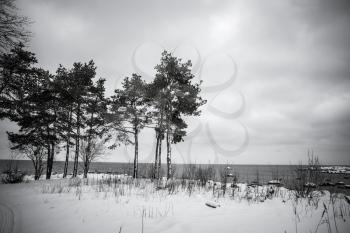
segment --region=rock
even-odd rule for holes
[[[304,185],[306,187],[312,188],[316,188],[316,184],[312,183],[313,182],[309,182]]]
[[[216,202],[210,201],[208,201],[204,204],[209,207],[214,208],[220,207],[220,204]]]
[[[273,185],[281,185],[281,182],[278,180],[272,180],[268,182],[268,184]]]

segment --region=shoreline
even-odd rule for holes
[[[350,216],[346,213],[341,217],[337,211],[346,211],[350,204],[344,194],[332,194],[327,191],[313,191],[304,197],[298,197],[298,193],[283,187],[271,186],[257,186],[253,187],[238,183],[235,187],[229,186],[224,192],[219,185],[210,184],[202,186],[191,181],[184,182],[174,181],[163,187],[147,179],[136,179],[123,175],[89,174],[88,180],[78,178],[72,179],[60,179],[42,180],[19,184],[0,184],[0,197],[2,202],[6,203],[17,213],[22,214],[14,216],[16,229],[26,229],[26,233],[63,232],[126,232],[130,233],[143,232],[167,232],[172,233],[184,231],[190,233],[200,232],[205,233],[218,231],[222,233],[237,232],[261,232],[262,227],[272,233],[287,232],[326,232],[329,226],[334,233],[336,224],[337,232],[348,232]],[[323,214],[327,207],[327,214],[332,218],[325,218]],[[254,224],[250,223],[254,218]]]

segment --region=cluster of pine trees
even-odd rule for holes
[[[55,74],[37,67],[37,60],[35,54],[27,50],[20,44],[7,53],[0,56],[0,119],[8,119],[16,123],[20,128],[18,132],[7,132],[12,150],[16,150],[24,154],[32,160],[35,170],[35,179],[39,179],[43,171],[46,163],[46,178],[50,179],[56,154],[63,150],[65,151],[64,178],[68,172],[68,161],[74,157],[73,177],[77,177],[79,158],[82,162],[86,178],[90,163],[103,152],[104,145],[111,149],[121,145],[130,143],[134,145],[134,162],[133,177],[138,178],[138,156],[139,132],[146,127],[155,129],[156,147],[154,162],[154,178],[160,178],[161,153],[163,141],[166,146],[167,178],[172,178],[171,155],[171,145],[183,141],[186,131],[187,125],[184,119],[188,116],[196,116],[200,114],[199,107],[206,102],[200,96],[200,83],[193,83],[194,76],[191,72],[191,61],[183,62],[165,50],[162,54],[160,64],[155,66],[156,74],[152,82],[147,83],[137,73],[125,78],[122,83],[122,88],[116,89],[113,95],[109,97],[105,97],[105,79],[96,78],[96,66],[92,60],[87,63],[76,62],[69,69],[60,65]]]

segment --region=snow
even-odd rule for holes
[[[278,185],[282,183],[278,180],[272,180],[267,182],[269,183],[267,184],[273,184]]]
[[[9,208],[13,212],[14,232],[40,233],[99,232],[123,232],[142,232],[142,221],[143,223],[143,232],[187,232],[191,233],[228,232],[280,232],[300,232],[314,232],[324,210],[323,203],[328,207],[329,215],[332,216],[333,211],[330,205],[330,194],[326,192],[318,192],[315,200],[305,199],[294,200],[291,190],[272,186],[264,186],[250,187],[245,184],[239,184],[232,197],[233,189],[228,189],[224,198],[218,188],[213,195],[213,189],[197,188],[190,192],[179,185],[171,193],[166,189],[156,190],[156,186],[150,180],[143,180],[133,181],[130,177],[123,175],[89,174],[89,185],[86,184],[86,180],[74,179],[61,179],[59,174],[53,180],[28,181],[28,183],[14,184],[0,184],[0,208],[3,218],[11,219],[4,209]],[[349,222],[350,206],[343,195],[338,195],[334,205],[338,213],[342,207],[345,220],[337,219],[338,232],[347,232],[350,227]],[[316,232],[328,232],[328,224],[322,224]],[[332,232],[335,232],[335,225],[332,217],[330,217]],[[218,208],[209,208],[205,203],[214,203]],[[271,189],[275,190],[272,195],[267,195]]]
[[[311,182],[308,182],[303,186],[308,187],[315,188],[317,185],[316,184]]]
[[[327,166],[329,167],[323,166],[325,167],[321,167],[322,172],[330,173],[335,174],[350,174],[350,167],[342,166]]]

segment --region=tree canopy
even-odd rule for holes
[[[92,161],[101,155],[105,143],[109,142],[109,150],[124,144],[134,144],[134,162],[133,177],[138,179],[139,147],[139,134],[145,127],[154,129],[156,138],[156,151],[154,163],[154,178],[160,178],[161,150],[163,140],[166,140],[167,158],[167,177],[172,178],[171,159],[171,145],[183,141],[186,135],[186,117],[200,115],[200,108],[205,102],[200,96],[200,83],[193,83],[194,76],[191,72],[191,61],[184,62],[167,51],[163,51],[159,65],[155,66],[156,74],[153,81],[147,84],[138,73],[123,79],[121,88],[115,90],[114,94],[110,98],[105,97],[105,79],[96,77],[96,65],[92,60],[86,63],[76,62],[69,68],[59,65],[55,74],[35,66],[38,62],[34,54],[25,50],[21,44],[14,48],[8,53],[0,56],[0,73],[1,77],[0,96],[1,107],[0,114],[1,119],[7,118],[16,123],[20,128],[18,132],[8,132],[8,137],[12,145],[12,149],[26,153],[38,167],[38,177],[45,157],[46,161],[46,179],[50,178],[52,172],[55,155],[64,148],[66,152],[64,172],[64,178],[68,173],[68,166],[71,155],[70,150],[74,150],[73,177],[78,176],[78,167],[79,157],[83,160],[84,177],[86,177]]]

